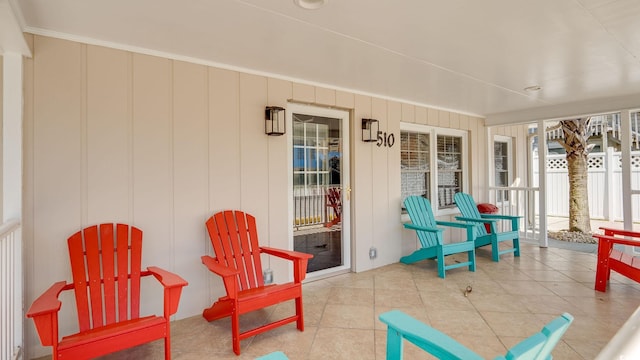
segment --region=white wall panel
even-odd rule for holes
[[[172,252],[174,257],[173,271],[184,277],[190,284],[183,289],[182,296],[189,301],[183,301],[177,312],[177,318],[189,316],[200,312],[211,304],[209,297],[207,276],[212,276],[198,258],[206,253],[209,240],[206,232],[205,221],[209,217],[208,156],[208,79],[206,67],[176,61],[173,65],[173,213],[174,228]]]
[[[3,77],[3,71],[0,70],[0,124],[3,124],[3,100],[4,102],[3,85],[4,82]],[[0,189],[4,188],[3,184],[3,180],[4,176],[3,175],[2,157],[2,153],[0,150]],[[3,125],[0,129],[0,149],[2,148],[3,140]],[[3,58],[0,54],[0,69],[4,69]],[[4,191],[0,191],[0,204],[4,203],[3,198],[4,200],[3,192]],[[4,218],[3,215],[3,209],[0,209],[0,218]]]
[[[240,107],[239,73],[232,71],[209,68],[209,148],[208,152],[209,162],[209,207],[211,214],[227,209],[240,209],[240,180],[241,175],[240,168],[240,128],[239,115]]]
[[[85,226],[107,222],[116,222],[129,223],[131,219],[130,206],[131,196],[131,130],[132,116],[130,103],[131,93],[131,53],[94,46],[87,46],[87,87],[86,136],[84,141],[86,150],[86,202],[87,210]]]
[[[174,256],[173,219],[173,181],[172,177],[173,165],[172,157],[171,62],[165,59],[143,55],[133,54],[133,126],[132,130],[133,144],[132,152],[133,170],[132,186],[133,190],[133,218],[132,223],[144,231],[142,262],[144,266],[154,265],[169,270],[173,268]],[[162,309],[162,296],[149,296],[159,289],[152,281],[142,282],[144,292],[147,296],[141,296],[141,307],[145,307],[144,313],[156,313]]]
[[[368,250],[372,243],[373,234],[373,188],[372,184],[373,168],[373,145],[369,143],[362,142],[361,118],[372,118],[372,100],[369,96],[355,95],[354,123],[351,140],[353,149],[351,165],[353,170],[351,174],[352,194],[351,192],[352,220],[352,265],[357,272],[363,271],[373,268],[368,255]]]
[[[33,221],[33,230],[34,246],[31,253],[25,254],[29,259],[26,263],[34,266],[35,276],[29,278],[34,281],[25,285],[39,295],[56,281],[71,280],[71,275],[66,244],[66,238],[81,228],[81,177],[82,173],[81,160],[82,123],[81,112],[83,74],[81,61],[83,46],[77,43],[47,38],[36,38],[34,46],[37,53],[34,57],[34,99],[37,105],[34,109],[33,120],[33,156],[34,168],[33,191],[34,202]],[[60,327],[62,333],[69,333],[78,327],[72,322],[61,322]],[[62,310],[61,318],[75,319],[72,307],[66,307]],[[29,323],[28,328],[33,329],[33,325]]]
[[[268,136],[263,132],[261,136],[265,137],[267,141],[268,165],[268,210],[267,215],[268,230],[260,235],[262,243],[276,248],[289,249],[288,229],[293,225],[288,222],[289,167],[292,165],[287,161],[288,152],[292,151],[288,146],[287,137],[293,134],[287,134],[283,136]],[[287,108],[287,100],[292,97],[292,86],[291,82],[273,79],[267,79],[268,99],[264,105]],[[274,275],[274,280],[281,283],[293,274],[291,261],[278,259],[274,257],[269,257],[268,262],[262,265],[272,268]],[[260,122],[257,118],[255,126],[260,127]]]
[[[373,260],[369,260],[369,267],[372,268],[388,263],[387,258],[392,257],[392,253],[396,253],[389,247],[389,242],[394,240],[389,237],[388,179],[387,175],[389,163],[388,159],[389,155],[389,148],[384,146],[378,147],[375,142],[362,143],[371,149],[371,178],[367,180],[371,183],[370,199],[372,206],[372,236],[369,247],[363,247],[358,251],[368,254],[368,249],[372,246],[377,248],[378,252],[378,257]],[[389,123],[393,121],[397,122],[402,114],[400,104],[394,102],[373,98],[371,101],[371,117],[379,121],[379,131],[386,135]]]
[[[264,113],[267,100],[267,81],[265,77],[246,74],[240,74],[240,120],[241,136],[240,140],[241,168],[240,180],[241,188],[241,209],[255,216],[258,229],[258,237],[262,236],[261,243],[268,246],[268,213],[269,187],[267,175],[269,171],[269,167],[267,150],[270,137],[264,134]]]

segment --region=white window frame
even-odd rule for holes
[[[429,193],[433,199],[429,199],[435,216],[451,215],[460,213],[456,207],[439,209],[437,198],[438,190],[437,142],[438,135],[461,137],[462,185],[462,192],[468,192],[470,167],[468,153],[469,153],[468,136],[468,131],[462,130],[443,128],[420,124],[400,122],[400,132],[413,132],[429,134],[429,146],[430,176]],[[407,214],[402,214],[402,221],[408,221],[409,219]]]
[[[514,167],[513,156],[513,138],[511,137],[500,135],[494,135],[493,140],[490,156],[491,156],[490,160],[496,167],[495,148],[495,143],[507,143],[507,164],[508,168],[507,175],[507,181],[506,186],[511,186],[513,179],[514,172],[513,165]],[[495,187],[497,187],[495,175],[495,171],[492,171],[490,175],[491,177],[490,183]],[[509,194],[509,200],[504,200],[498,201],[502,204],[509,204],[510,200],[512,194]],[[498,199],[496,193],[496,202]]]

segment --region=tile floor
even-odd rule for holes
[[[284,351],[290,359],[385,359],[386,330],[377,315],[396,307],[448,334],[486,358],[491,358],[505,353],[505,349],[540,329],[544,324],[563,312],[570,312],[576,319],[552,354],[557,359],[593,359],[640,304],[640,286],[612,272],[612,285],[605,294],[593,291],[595,254],[557,248],[540,248],[536,245],[523,243],[520,259],[505,254],[499,263],[491,262],[488,246],[477,251],[477,270],[474,274],[463,268],[448,271],[446,279],[438,278],[434,261],[424,261],[413,265],[393,264],[367,272],[346,274],[303,284],[306,327],[304,332],[297,331],[294,323],[242,341],[242,356],[235,356],[231,351],[230,320],[224,319],[209,323],[199,316],[172,322],[172,359],[250,359],[278,350]],[[159,341],[103,357],[107,359],[160,359],[163,355],[163,343]],[[293,312],[293,304],[282,304],[241,317],[241,327],[245,328]],[[405,359],[424,359],[429,357],[411,344],[406,344]],[[469,284],[473,291],[465,297],[464,290]]]

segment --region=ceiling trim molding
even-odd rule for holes
[[[487,116],[485,122],[486,126],[492,126],[528,123],[536,122],[542,120],[560,120],[600,114],[611,113],[627,109],[635,110],[640,108],[640,93],[635,94],[615,97],[601,98],[583,101],[555,105],[502,113],[492,114]]]

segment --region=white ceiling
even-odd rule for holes
[[[65,38],[270,75],[390,98],[513,122],[542,114],[552,117],[567,112],[579,112],[584,105],[591,111],[607,110],[608,103],[640,107],[640,0],[330,0],[324,8],[312,11],[297,7],[292,0],[15,0],[24,20],[23,31]],[[539,84],[543,90],[530,93],[523,88]]]

